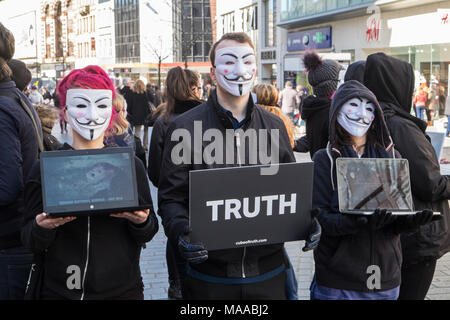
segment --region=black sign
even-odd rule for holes
[[[306,239],[311,222],[310,212],[312,203],[313,167],[313,162],[306,163],[294,163],[278,165],[278,173],[274,175],[261,175],[262,166],[258,166],[190,171],[190,218],[191,238],[192,242],[202,242],[208,250],[213,250],[280,243]]]

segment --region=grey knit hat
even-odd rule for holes
[[[333,60],[322,60],[318,54],[314,51],[307,51],[303,56],[303,62],[308,73],[308,82],[313,88],[314,95],[321,97],[328,97],[332,95],[336,90],[339,83],[339,75],[340,71],[344,69],[340,64]]]

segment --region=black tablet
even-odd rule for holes
[[[40,159],[43,206],[45,212],[52,216],[75,216],[89,214],[111,213],[127,211],[131,209],[142,209],[139,205],[137,187],[134,154],[133,148],[116,147],[99,149],[54,151],[41,153]]]

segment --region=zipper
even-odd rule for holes
[[[240,139],[239,132],[235,132],[237,155],[237,159],[239,167],[241,167],[242,166],[240,154],[240,148],[241,144],[240,143]],[[246,247],[244,247],[243,250],[243,254],[241,263],[242,273],[242,278],[246,278],[245,269],[245,263],[246,251]]]
[[[36,271],[35,270],[36,263],[33,263],[31,266],[30,272],[28,278],[27,284],[26,286],[25,293],[27,293],[28,292],[31,281],[32,274]]]
[[[85,267],[83,276],[82,285],[82,292],[81,299],[79,300],[84,300],[85,294],[85,283],[87,270],[89,262],[90,243],[90,216],[88,216],[88,224],[87,243],[87,254]]]

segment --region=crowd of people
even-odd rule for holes
[[[255,46],[245,33],[227,33],[213,45],[210,53],[212,86],[208,86],[206,102],[199,75],[195,72],[178,67],[169,70],[162,95],[157,87],[126,79],[121,88],[116,88],[104,70],[95,65],[73,70],[60,81],[53,95],[43,96],[34,87],[27,97],[26,92],[32,77],[22,62],[14,60],[14,36],[0,23],[0,139],[3,150],[0,154],[0,299],[143,299],[143,284],[139,264],[141,249],[158,233],[158,215],[167,237],[166,254],[169,278],[169,299],[298,299],[296,277],[283,243],[210,251],[200,242],[191,241],[189,223],[189,171],[226,167],[218,163],[177,163],[171,158],[178,142],[173,139],[173,133],[181,129],[194,135],[195,123],[200,120],[203,132],[214,129],[224,132],[233,129],[238,140],[240,130],[280,130],[276,163],[295,163],[294,151],[310,153],[314,166],[313,192],[310,230],[302,251],[314,250],[315,274],[310,289],[312,300],[373,300],[424,299],[432,281],[437,260],[450,250],[449,217],[450,179],[440,173],[439,162],[426,134],[427,122],[411,114],[414,86],[414,73],[411,65],[381,53],[372,54],[364,61],[355,62],[348,68],[343,82],[338,79],[343,67],[335,61],[322,59],[315,51],[307,51],[302,57],[313,93],[288,81],[282,91],[269,84],[254,84],[257,71]],[[139,203],[151,209],[100,216],[53,217],[44,212],[39,154],[43,151],[96,149],[130,146],[134,149]],[[340,214],[336,184],[336,160],[342,158],[403,158],[409,161],[415,215],[396,216],[387,210],[377,210],[370,216]],[[61,143],[50,134],[58,120],[63,134],[69,127],[73,136],[71,144]],[[380,287],[367,286],[368,268],[373,265],[381,266]],[[421,88],[413,100],[419,115],[426,106],[426,89]],[[233,157],[233,166],[250,165],[250,152]],[[158,211],[153,209],[148,180],[158,189]],[[69,282],[73,266],[79,266],[82,276],[79,285]],[[306,122],[306,135],[296,140],[295,126]],[[153,127],[149,146],[148,141],[148,127]],[[54,106],[46,105],[45,100],[53,100]],[[291,177],[301,184],[303,177]],[[230,149],[225,146],[223,151],[226,156]],[[435,218],[433,210],[442,213]]]

